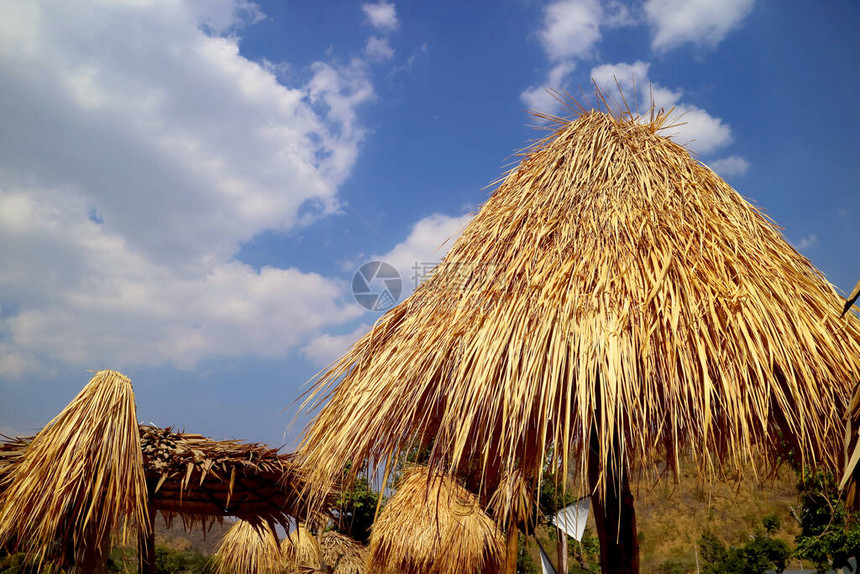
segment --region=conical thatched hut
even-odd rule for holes
[[[14,542],[17,549],[28,554],[29,559],[39,562],[49,556],[60,566],[74,565],[81,572],[99,571],[107,561],[111,534],[119,530],[124,536],[132,526],[147,531],[149,526],[146,498],[146,488],[132,386],[128,378],[114,371],[99,371],[70,404],[35,437],[5,479],[7,486],[0,497],[0,547]]]
[[[217,574],[281,574],[285,571],[278,539],[276,534],[271,525],[266,523],[253,524],[243,520],[238,520],[233,525],[224,535],[218,546],[214,556],[215,570]]]
[[[503,560],[503,537],[495,523],[480,507],[475,496],[446,475],[424,467],[413,467],[405,472],[397,486],[397,490],[380,513],[373,525],[369,549],[369,568],[380,574],[477,574],[498,572]]]
[[[459,475],[477,467],[482,498],[492,492],[499,477],[516,470],[538,480],[546,451],[551,447],[562,467],[575,460],[582,490],[595,492],[595,515],[607,516],[602,534],[604,570],[637,570],[638,560],[626,469],[674,462],[683,451],[702,458],[704,472],[713,472],[717,461],[739,462],[763,456],[771,460],[787,448],[805,464],[838,465],[844,408],[860,372],[860,326],[856,317],[839,318],[840,299],[825,278],[787,242],[773,223],[707,167],[659,132],[667,126],[667,115],[659,112],[648,119],[584,109],[573,121],[557,120],[557,131],[531,148],[464,230],[435,272],[406,300],[390,311],[319,379],[307,405],[326,403],[306,432],[300,452],[320,493],[327,490],[350,460],[392,465],[415,443],[431,446],[430,465]]]
[[[331,530],[322,533],[318,538],[322,554],[323,565],[331,569],[331,574],[365,574],[366,570],[367,550],[362,544],[351,538],[335,531]]]

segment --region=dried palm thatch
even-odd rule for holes
[[[280,548],[277,536],[270,524],[264,522],[255,524],[239,519],[224,535],[213,557],[216,574],[280,574],[284,571]]]
[[[0,434],[4,440],[0,442],[0,506],[2,502],[3,493],[8,486],[12,471],[23,460],[27,449],[32,441],[33,437],[17,437],[13,438]]]
[[[318,538],[322,554],[322,562],[326,567],[331,569],[331,574],[365,574],[366,570],[367,550],[362,544],[351,538],[335,531],[330,530],[322,533]]]
[[[737,465],[760,454],[771,460],[789,448],[804,463],[838,467],[842,428],[840,419],[860,370],[860,326],[856,317],[838,318],[839,298],[825,278],[785,240],[774,223],[686,150],[659,133],[669,124],[663,111],[648,118],[581,108],[574,120],[555,119],[554,133],[531,147],[465,229],[434,273],[321,375],[302,408],[321,410],[307,429],[300,450],[316,491],[325,492],[349,460],[391,466],[415,443],[432,445],[429,464],[456,473],[479,460],[489,490],[505,469],[522,469],[527,476],[540,475],[543,456],[552,447],[563,465],[576,459],[580,477],[587,477],[590,466],[626,468],[653,465],[658,455],[671,465],[685,449],[701,456],[709,473],[720,460]]]
[[[128,378],[114,371],[99,371],[71,403],[38,434],[8,474],[7,486],[0,501],[0,547],[12,542],[32,560],[40,561],[49,556],[59,564],[73,564],[82,571],[91,571],[106,558],[111,534],[122,524],[123,538],[131,524],[145,530],[149,528],[146,504],[146,488],[132,386]]]
[[[165,514],[180,514],[188,521],[204,520],[208,517],[219,519],[227,515],[235,516],[254,523],[274,521],[288,527],[291,517],[305,517],[308,513],[301,494],[304,485],[302,474],[292,455],[279,453],[277,449],[264,445],[233,440],[215,440],[196,434],[176,432],[171,429],[140,425],[141,443],[151,506]]]
[[[381,574],[458,574],[497,572],[502,562],[503,545],[501,533],[494,522],[480,507],[476,497],[445,474],[423,467],[413,467],[405,472],[394,494],[380,513],[373,526],[369,549],[369,568]]]
[[[315,536],[310,533],[305,526],[301,525],[283,540],[281,547],[281,553],[285,572],[292,573],[319,569],[322,561],[322,553],[320,545]]]

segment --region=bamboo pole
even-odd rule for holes
[[[142,527],[139,531],[138,551],[139,565],[139,574],[155,574],[156,570],[155,537],[155,511],[151,504],[148,508],[150,529],[144,529]]]

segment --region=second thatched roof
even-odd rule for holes
[[[558,120],[556,132],[530,149],[466,227],[438,268],[409,298],[390,311],[319,379],[305,407],[322,409],[307,430],[300,450],[319,493],[328,490],[348,461],[395,462],[416,444],[432,446],[429,464],[461,474],[470,463],[480,469],[490,490],[504,473],[521,470],[529,477],[539,475],[545,454],[552,448],[561,464],[578,460],[580,477],[588,477],[586,449],[595,435],[600,468],[652,465],[658,456],[672,464],[681,451],[738,464],[762,454],[773,461],[788,449],[804,463],[838,467],[843,415],[853,381],[860,379],[860,326],[856,317],[839,318],[841,300],[819,271],[789,244],[772,221],[683,148],[660,134],[668,119],[662,112],[649,119],[585,109],[574,120]]]
[[[405,472],[398,484],[396,491],[374,522],[370,542],[368,563],[371,571],[383,574],[479,574],[500,571],[503,560],[503,546],[502,535],[495,523],[480,507],[475,496],[457,483],[454,479],[425,467],[413,467]]]

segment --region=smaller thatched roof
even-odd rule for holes
[[[367,548],[357,541],[347,536],[332,530],[321,533],[318,538],[322,553],[322,561],[331,570],[331,574],[366,574]]]
[[[280,574],[284,571],[280,548],[276,534],[270,525],[266,523],[253,524],[243,520],[238,520],[224,535],[214,555],[215,568],[216,574]]]
[[[17,439],[3,447],[5,464],[0,465],[4,485],[0,499],[0,547],[9,545],[14,550],[25,552],[30,560],[40,562],[47,558],[62,566],[72,564],[84,571],[90,571],[106,559],[111,535],[121,524],[123,536],[132,525],[144,530],[149,529],[143,466],[132,385],[128,377],[113,371],[99,371],[68,406],[32,439]]]
[[[176,432],[171,429],[140,425],[142,450],[151,504],[154,509],[167,513],[179,513],[196,517],[212,517],[235,516],[251,522],[274,521],[288,526],[290,516],[304,518],[305,510],[301,494],[302,478],[292,455],[279,453],[277,449],[264,445],[233,440],[213,440],[198,434]]]
[[[289,533],[286,538],[282,541],[281,548],[282,561],[285,573],[317,571],[321,568],[322,554],[320,545],[316,538],[305,527],[300,525],[297,529]]]
[[[502,536],[494,521],[481,509],[475,496],[446,475],[423,467],[413,467],[405,472],[398,485],[396,491],[375,521],[371,534],[368,565],[372,571],[384,574],[467,574],[499,571],[503,561],[503,545]]]

